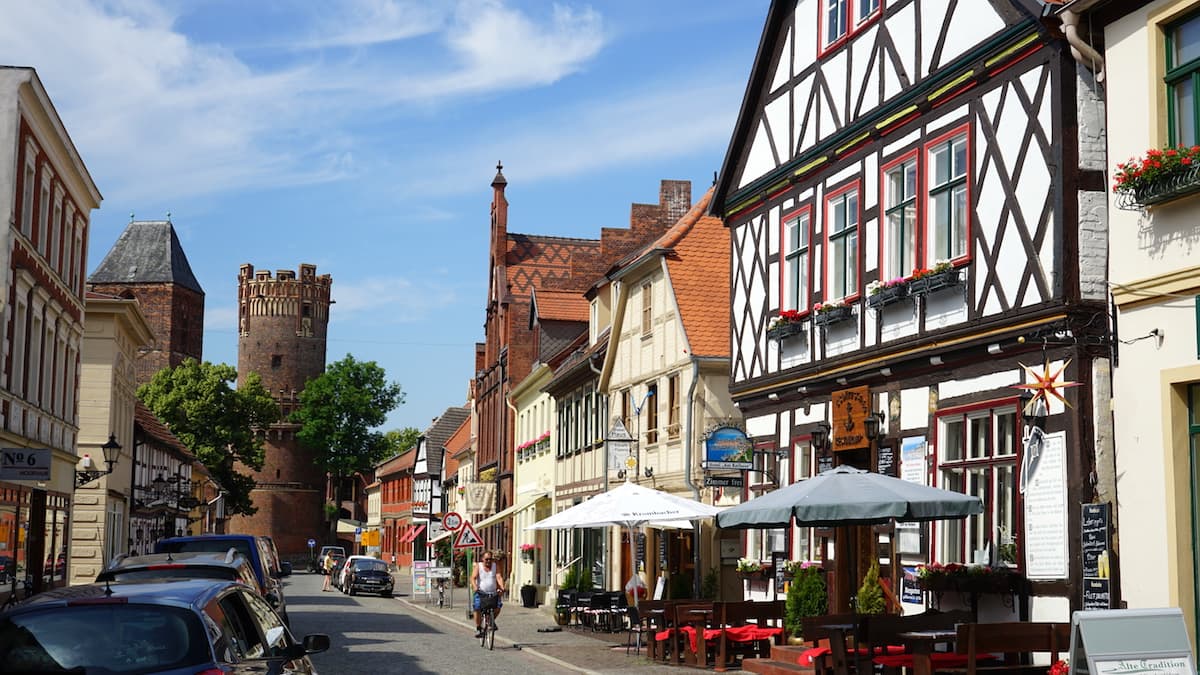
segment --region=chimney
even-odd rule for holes
[[[692,205],[691,198],[691,182],[684,180],[662,180],[660,187],[660,206],[665,209],[670,223],[675,223],[689,211]]]

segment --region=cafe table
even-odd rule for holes
[[[913,675],[932,675],[932,665],[931,656],[936,645],[943,644],[953,645],[956,635],[956,631],[952,629],[939,629],[935,630],[918,630],[898,633],[897,637],[913,656]]]
[[[690,608],[686,613],[692,618],[689,624],[695,632],[689,637],[690,643],[684,654],[684,661],[690,665],[706,665],[707,658],[706,649],[705,631],[711,624],[710,618],[713,613],[713,607]]]
[[[844,675],[848,674],[851,659],[857,659],[857,639],[854,623],[832,623],[820,625],[820,629],[827,631],[830,647],[829,661],[835,675]],[[823,658],[818,656],[814,663],[817,673],[825,669],[825,663],[818,661]],[[854,643],[852,651],[848,652],[846,645],[848,638],[852,638]]]

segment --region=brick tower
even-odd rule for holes
[[[301,264],[299,275],[290,270],[279,270],[273,278],[270,271],[256,271],[251,264],[242,264],[239,274],[238,299],[239,314],[238,371],[239,387],[250,373],[256,372],[281,409],[284,419],[298,406],[298,397],[306,382],[325,371],[327,329],[330,305],[331,275],[316,275],[316,265]],[[281,555],[294,556],[307,553],[307,538],[323,539],[323,499],[326,475],[314,465],[312,454],[301,447],[295,435],[300,426],[287,422],[274,423],[264,439],[265,459],[262,471],[252,472],[257,484],[251,495],[258,512],[253,516],[232,518],[229,531],[272,536]]]
[[[97,268],[88,279],[88,290],[95,292],[125,298],[136,298],[145,317],[155,336],[155,344],[139,349],[139,357],[135,363],[135,377],[137,385],[148,383],[159,370],[180,365],[187,357],[202,360],[205,294],[193,273],[170,219],[163,221],[131,221]]]

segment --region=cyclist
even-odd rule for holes
[[[492,593],[496,594],[493,618],[500,616],[502,605],[501,595],[505,592],[504,578],[495,559],[494,555],[490,552],[484,552],[481,562],[476,562],[470,578],[470,585],[473,591],[473,602],[474,618],[476,626],[476,639],[483,636],[481,605],[481,593]]]

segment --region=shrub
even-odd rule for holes
[[[718,595],[720,578],[718,567],[711,567],[702,579],[701,592],[702,599],[716,599]]]
[[[798,636],[802,634],[802,621],[803,617],[820,616],[826,614],[828,609],[828,595],[824,571],[819,567],[813,566],[794,570],[793,578],[789,586],[786,601],[785,624],[788,634]]]
[[[567,590],[576,589],[579,581],[579,575],[578,570],[574,565],[565,572],[560,588]]]
[[[877,560],[873,560],[871,566],[864,577],[856,598],[856,604],[857,612],[861,614],[881,614],[885,611],[886,605],[882,589],[879,580],[879,569]]]

